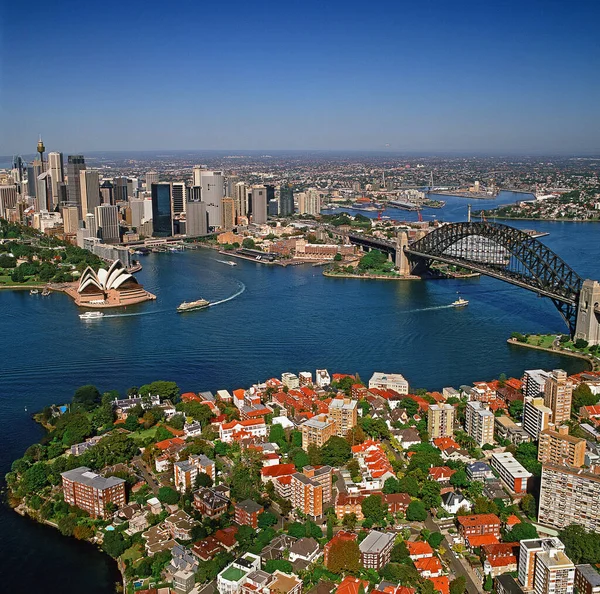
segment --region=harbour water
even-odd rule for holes
[[[550,300],[490,278],[421,282],[385,282],[324,278],[320,269],[309,266],[280,268],[239,260],[236,267],[226,266],[211,249],[176,253],[152,254],[142,259],[143,270],[135,276],[158,299],[95,321],[82,321],[67,295],[32,296],[27,292],[0,291],[1,341],[0,404],[0,474],[5,475],[12,461],[42,434],[29,415],[47,404],[67,402],[77,386],[93,382],[100,390],[117,389],[121,391],[157,379],[175,380],[186,391],[233,389],[288,371],[314,370],[321,367],[340,372],[357,372],[366,380],[374,370],[403,373],[414,388],[438,389],[497,377],[501,373],[519,376],[524,369],[562,367],[572,372],[583,368],[580,361],[507,345],[509,332],[564,332],[566,328]],[[21,592],[36,591],[42,582],[46,592],[112,593],[118,575],[115,565],[95,548],[61,536],[54,528],[37,525],[0,505],[0,572],[4,591]],[[596,224],[519,222],[513,225],[550,233],[543,241],[584,277],[600,278],[600,228]],[[442,220],[465,220],[467,199],[448,197],[445,209],[423,211],[424,216],[434,214]],[[202,298],[223,302],[194,313],[178,315],[175,308],[182,302]],[[416,213],[399,211],[384,213],[395,219],[416,219]],[[467,308],[447,307],[459,294],[470,302]],[[523,196],[501,196],[493,204],[513,201]],[[490,207],[483,201],[475,202],[474,208]]]

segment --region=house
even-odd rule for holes
[[[441,594],[450,594],[450,582],[448,576],[439,576],[435,577],[428,577],[429,581],[432,582],[435,591],[439,592]]]
[[[230,501],[228,495],[228,490],[224,491],[218,487],[214,488],[202,488],[194,492],[193,506],[203,515],[213,518],[218,517],[224,513],[227,509]]]
[[[419,559],[428,558],[433,557],[433,550],[429,544],[425,541],[408,541],[404,544],[406,544],[411,560],[415,561]]]
[[[342,582],[339,585],[335,591],[335,594],[358,594],[361,590],[361,585],[363,591],[368,592],[369,582],[364,580],[350,576],[346,576]]]
[[[520,543],[517,541],[512,543],[500,543],[481,546],[481,551],[484,558],[484,563],[483,568],[486,575],[491,575],[494,579],[497,575],[517,571],[518,568],[517,563],[519,553]]]
[[[406,493],[398,493],[394,494],[384,494],[383,499],[384,503],[388,505],[388,512],[393,514],[400,513],[405,513],[411,501],[411,497]]]
[[[301,594],[302,590],[302,580],[295,575],[284,573],[277,569],[273,574],[271,579],[263,590],[258,590],[258,594],[285,594]],[[255,590],[250,593],[254,594]]]
[[[217,530],[213,536],[217,543],[224,549],[230,553],[237,545],[236,535],[238,531],[238,526],[229,526],[229,527]]]
[[[179,510],[167,517],[164,522],[165,526],[169,531],[173,539],[187,540],[191,540],[192,536],[191,534],[192,530],[197,523],[196,521],[183,510]]]
[[[146,503],[149,509],[150,513],[154,514],[155,515],[159,515],[163,508],[162,509],[162,505],[160,502],[156,497],[151,497],[153,498],[148,499]]]
[[[378,571],[387,565],[390,560],[391,551],[394,545],[395,535],[392,531],[384,533],[372,529],[367,536],[359,545],[362,565],[368,569],[374,569]]]
[[[297,560],[301,560],[310,563],[318,557],[320,550],[318,542],[312,538],[300,538],[289,548],[289,561],[294,562]]]
[[[264,562],[271,560],[283,559],[285,551],[290,551],[291,549],[298,539],[295,538],[286,534],[282,534],[274,538],[261,552],[261,557]]]
[[[142,533],[142,537],[145,542],[145,548],[148,556],[152,556],[157,553],[162,551],[171,550],[176,543],[169,530],[164,523],[153,526],[146,531]]]
[[[126,533],[130,536],[137,533],[147,529],[148,525],[147,512],[137,512],[129,521],[129,525],[126,531]]]
[[[258,529],[258,515],[264,512],[264,507],[251,500],[248,499],[235,504],[234,508],[235,512],[235,522],[240,525],[248,525],[255,529]]]
[[[236,559],[219,573],[217,577],[217,588],[220,594],[237,594],[241,592],[241,589],[248,576],[254,571],[260,570],[260,557],[247,552],[245,555]]]
[[[339,491],[335,504],[336,517],[341,520],[346,515],[354,513],[359,521],[363,521],[364,517],[362,513],[362,503],[366,496],[362,494],[350,494],[344,491]]]
[[[376,589],[371,592],[371,594],[380,594],[378,593],[387,594],[416,594],[416,590],[411,587],[397,585],[390,582],[382,581],[377,587]]]
[[[172,575],[179,571],[188,571],[195,574],[199,565],[198,559],[185,547],[179,544],[176,544],[171,551],[172,556],[169,564],[167,567],[167,571]]]
[[[473,534],[466,537],[465,541],[468,547],[472,550],[486,546],[494,545],[499,543],[499,539],[496,535],[492,534]]]
[[[474,515],[457,517],[458,527],[459,533],[462,538],[466,540],[471,536],[490,534],[500,538],[500,529],[501,523],[499,518],[494,514],[476,514]]]
[[[415,567],[421,576],[425,578],[436,577],[441,576],[443,569],[442,564],[438,557],[431,556],[433,557],[420,558],[413,561]]]
[[[415,429],[409,428],[408,429],[394,430],[392,433],[404,449],[407,449],[414,445],[421,443],[421,439],[418,432]]]
[[[497,594],[524,594],[524,591],[512,575],[507,574],[503,574],[496,577],[494,581],[494,588]]]
[[[471,480],[479,481],[484,482],[488,479],[494,478],[494,474],[490,466],[483,462],[478,461],[471,464],[466,467],[466,471],[467,477]]]
[[[446,466],[441,466],[439,467],[431,467],[428,472],[428,478],[439,483],[449,483],[451,477],[456,471]]]
[[[210,561],[220,552],[224,551],[223,547],[220,544],[213,536],[209,536],[195,543],[192,548],[192,553],[203,561]]]
[[[251,438],[266,437],[267,433],[267,427],[263,418],[249,419],[241,421],[233,421],[220,424],[218,428],[219,432],[219,439],[225,443],[231,443],[234,441],[238,441]]]
[[[456,514],[461,508],[465,508],[469,510],[472,508],[472,504],[459,492],[446,492],[442,497],[442,508],[446,511],[451,514]]]

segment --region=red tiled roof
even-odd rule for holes
[[[430,468],[428,474],[430,478],[436,481],[444,480],[448,480],[456,471],[446,466],[439,467],[434,467]]]
[[[217,530],[214,534],[214,538],[220,543],[229,548],[233,547],[236,543],[236,539],[235,537],[238,530],[237,526],[231,526],[224,529]]]
[[[406,544],[409,554],[409,556],[422,555],[433,555],[433,550],[431,546],[427,542],[423,541],[408,541],[404,544]]]
[[[363,580],[350,576],[347,576],[339,585],[335,591],[335,594],[358,594],[361,584],[362,584],[364,591],[367,591],[370,582]]]
[[[420,558],[413,561],[415,567],[420,574],[427,571],[431,573],[439,573],[442,569],[442,565],[440,560],[436,557],[428,557],[424,558]]]
[[[507,526],[513,526],[517,524],[521,523],[521,521],[516,515],[512,514],[507,518],[507,519],[505,523]]]
[[[443,451],[453,448],[456,449],[460,449],[460,445],[456,441],[449,437],[441,437],[433,440],[434,445],[439,449]]]
[[[600,416],[600,405],[589,405],[591,406],[587,406],[581,407],[581,408],[585,409],[588,415],[591,416]]]
[[[280,477],[293,474],[296,472],[296,468],[294,464],[277,464],[279,465],[266,466],[261,469],[261,473],[263,477]]]
[[[184,402],[196,401],[200,401],[201,400],[197,394],[192,392],[182,393],[181,397]]]
[[[468,542],[471,547],[475,548],[488,545],[498,544],[499,542],[498,538],[493,534],[485,534],[483,535],[472,535],[467,537]]]
[[[477,515],[462,516],[458,516],[457,521],[464,527],[472,527],[485,525],[492,524],[501,524],[500,519],[494,514],[475,514]]]
[[[161,450],[165,450],[169,448],[173,445],[182,445],[186,442],[184,440],[178,437],[166,439],[159,442],[155,443],[155,447]]]
[[[450,585],[448,576],[440,576],[428,578],[433,584],[435,590],[439,591],[442,594],[449,594],[450,590]]]

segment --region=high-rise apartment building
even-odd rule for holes
[[[320,214],[321,206],[321,199],[317,189],[311,188],[298,195],[299,214],[306,214],[315,216]]]
[[[299,510],[304,514],[315,519],[323,514],[323,504],[331,500],[332,468],[328,466],[323,466],[317,469],[309,466],[303,468],[303,473],[296,473],[291,476],[291,501],[293,509]]]
[[[50,152],[48,155],[48,171],[51,177],[52,201],[53,209],[60,203],[60,192],[59,187],[64,181],[64,173],[63,154],[59,152]]]
[[[522,425],[524,430],[536,441],[539,439],[539,434],[544,430],[548,428],[552,415],[552,410],[544,405],[544,399],[540,397],[525,396],[524,402]]]
[[[252,187],[252,222],[258,224],[264,224],[267,220],[267,188],[262,185],[258,185]]]
[[[472,401],[467,403],[465,414],[465,430],[476,442],[480,446],[494,443],[494,415],[484,403],[477,401]]]
[[[561,529],[571,524],[578,524],[592,532],[600,532],[600,475],[580,468],[572,468],[564,465],[544,464],[542,468],[541,486],[540,491],[538,520],[542,524]]]
[[[81,200],[80,177],[80,172],[86,169],[85,160],[83,155],[69,155],[67,158],[67,202],[69,206],[77,206],[80,210],[80,218],[81,216]]]
[[[243,182],[239,182],[235,184],[233,196],[235,204],[236,217],[243,217],[247,216],[248,208],[247,201],[248,189],[247,185]]]
[[[167,237],[173,235],[173,224],[171,204],[171,184],[167,182],[152,183],[151,188],[153,231],[153,235],[159,237]]]
[[[326,415],[323,414],[312,417],[300,425],[300,429],[302,433],[302,448],[307,452],[309,445],[313,444],[320,447],[326,443],[328,439],[336,434],[336,427],[335,422]]]
[[[222,198],[222,217],[221,228],[225,231],[231,231],[235,226],[235,204],[234,199],[229,197]]]
[[[452,437],[454,430],[454,422],[455,412],[454,407],[450,404],[444,403],[440,404],[430,405],[428,412],[428,431],[430,439],[433,440],[442,437]]]
[[[358,401],[345,397],[335,397],[329,405],[329,417],[334,421],[336,434],[341,437],[345,437],[352,428],[356,426],[357,422]]]
[[[65,502],[69,504],[80,508],[87,512],[94,518],[104,518],[109,517],[110,513],[107,508],[111,503],[119,507],[126,504],[125,483],[123,479],[115,477],[105,478],[93,472],[88,467],[80,467],[62,473],[62,485]]]
[[[535,592],[535,594],[572,594],[575,574],[575,568],[573,564],[564,552],[565,546],[557,537],[521,540],[520,545],[518,575],[519,582],[525,591]]]
[[[569,435],[569,427],[565,425],[555,427],[553,424],[551,427],[542,431],[539,436],[538,460],[544,464],[554,464],[559,465],[566,464],[573,467],[580,467],[584,465],[586,448],[586,440]]]
[[[545,384],[544,401],[545,405],[552,410],[552,422],[556,425],[570,420],[573,385],[572,381],[568,379],[567,374],[564,370],[557,369],[552,371],[547,379]]]
[[[101,205],[100,183],[99,172],[95,170],[82,170],[80,173],[80,178],[81,212],[82,217],[84,217],[89,213],[95,213],[95,208]]]
[[[4,217],[5,215],[6,209],[15,207],[17,203],[18,195],[17,188],[16,184],[6,184],[4,185],[0,185],[0,216]]]
[[[529,396],[533,398],[542,397],[544,394],[546,381],[550,375],[549,372],[539,369],[533,370],[525,370],[523,378],[523,392],[524,396]]]
[[[294,197],[293,190],[291,185],[282,185],[280,189],[279,212],[280,216],[291,216],[294,212]]]
[[[98,228],[98,236],[106,243],[116,243],[120,241],[119,224],[119,208],[115,205],[104,204],[96,207],[95,210],[96,223]]]

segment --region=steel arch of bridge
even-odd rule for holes
[[[444,225],[405,248],[405,253],[413,265],[429,267],[433,261],[440,261],[460,266],[513,284],[550,298],[574,333],[578,305],[583,279],[555,253],[538,240],[520,230],[503,224],[483,222],[464,222]],[[471,237],[479,237],[489,240],[487,247],[488,262],[474,258],[472,245],[466,239]]]

